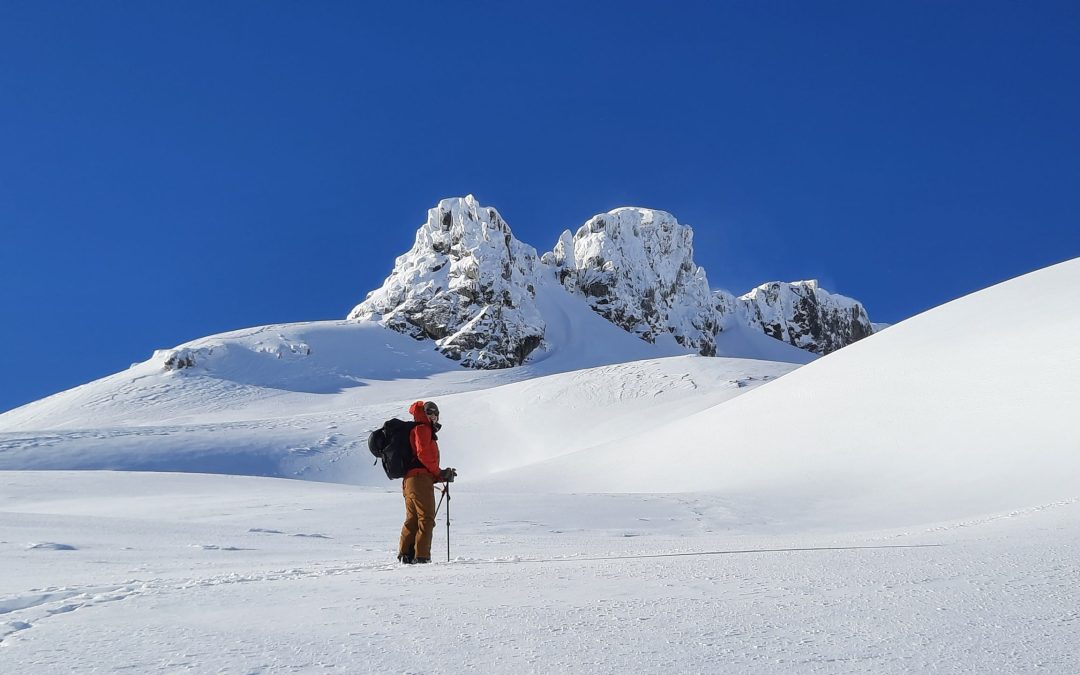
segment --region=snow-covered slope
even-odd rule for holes
[[[400,491],[248,477],[107,472],[0,472],[0,671],[13,674],[106,672],[351,673],[381,672],[586,673],[682,672],[705,673],[1080,673],[1080,645],[1075,628],[1080,597],[1080,502],[907,531],[762,533],[760,518],[733,518],[725,495],[628,495],[486,494],[455,488],[452,503],[452,562],[446,562],[445,504],[437,521],[432,565],[403,567],[394,560],[402,510]],[[416,639],[417,618],[422,617],[424,639]]]
[[[639,430],[651,405],[667,420],[744,392],[814,356],[751,331],[726,335],[725,353],[748,358],[712,359],[693,357],[669,338],[650,345],[607,321],[551,280],[540,280],[536,289],[536,306],[545,315],[549,342],[522,367],[482,371],[467,369],[436,351],[430,341],[419,341],[370,321],[320,322],[260,327],[200,339],[154,356],[128,370],[0,415],[0,468],[157,470],[281,476],[363,484],[385,485],[385,476],[373,466],[365,445],[368,432],[392,416],[404,416],[411,400],[437,399],[444,410],[446,456],[468,477],[496,468],[508,468],[588,447],[597,440],[591,432],[576,433],[572,420],[589,416],[611,416],[624,435]],[[604,409],[611,398],[596,393],[611,390],[623,404],[613,411]],[[547,450],[506,457],[504,448],[541,448]],[[546,423],[554,418],[568,421],[565,429]],[[528,408],[527,418],[514,414]]]
[[[1079,459],[1080,438],[1069,415],[1080,396],[1080,359],[1069,335],[1080,329],[1070,290],[1080,285],[1080,261],[1071,261],[954,301],[784,375],[793,365],[767,361],[689,356],[671,340],[648,344],[598,316],[580,297],[537,286],[536,306],[546,317],[552,348],[538,351],[527,366],[491,371],[466,370],[421,342],[369,322],[329,322],[251,329],[189,343],[116,375],[0,415],[0,468],[125,468],[275,475],[364,484],[385,484],[363,447],[366,432],[419,398],[440,400],[447,426],[442,435],[447,463],[462,469],[462,484],[493,489],[543,484],[566,490],[671,492],[713,490],[822,517],[836,504],[908,523],[1031,505],[1071,496]],[[798,356],[810,355],[748,329],[721,333],[733,352],[758,350],[762,343]],[[190,367],[168,371],[163,364],[182,352],[193,362]],[[1013,308],[1010,324],[995,320],[1002,306]]]
[[[1080,430],[1073,418],[1080,399],[1080,348],[1073,336],[1080,334],[1080,307],[1074,295],[1080,284],[1079,259],[1035,272],[938,307],[808,365],[749,394],[627,440],[608,444],[528,470],[528,484],[557,482],[561,489],[658,492],[709,490],[806,509],[846,519],[853,510],[879,517],[878,522],[917,522],[1049,503],[1080,495]],[[678,461],[656,461],[656,449],[675,440],[685,449]],[[1009,322],[1000,321],[1001,307],[1009,307]],[[513,482],[513,475],[500,477],[502,484]]]
[[[152,671],[307,672],[409,671],[560,672],[686,671],[691,672],[1077,672],[1080,532],[1080,438],[1071,416],[1080,398],[1080,356],[1072,338],[1080,329],[1080,259],[959,299],[795,370],[794,364],[689,355],[668,336],[648,344],[611,323],[553,282],[536,286],[535,303],[550,339],[524,366],[490,371],[467,370],[423,342],[370,322],[328,322],[265,327],[210,337],[158,353],[130,370],[0,415],[0,658],[0,672]],[[444,411],[443,461],[463,471],[454,488],[451,562],[442,506],[430,565],[404,567],[394,562],[401,519],[401,491],[372,467],[362,441],[367,430],[415,398],[436,398]],[[813,358],[746,325],[720,333],[716,350]],[[370,484],[361,487],[241,476],[107,472],[3,471],[34,468],[103,468],[262,474]],[[426,639],[409,632],[423,615]],[[433,591],[402,594],[404,585]]]

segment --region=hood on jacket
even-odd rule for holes
[[[430,424],[431,420],[424,411],[424,401],[417,401],[410,405],[409,411],[413,416],[414,421],[421,423]]]

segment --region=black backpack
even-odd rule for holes
[[[422,466],[415,454],[410,441],[410,433],[417,423],[413,421],[407,422],[395,418],[386,421],[382,427],[371,432],[368,441],[369,451],[381,462],[388,479],[400,479],[412,468],[418,468]]]

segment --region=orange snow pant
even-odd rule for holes
[[[399,545],[399,554],[408,555],[418,558],[431,559],[431,545],[435,519],[434,477],[428,472],[403,479],[403,492],[406,510],[406,518],[401,533]]]

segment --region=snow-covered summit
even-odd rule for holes
[[[710,291],[704,270],[693,261],[692,229],[667,212],[626,206],[593,217],[573,234],[565,230],[552,252],[544,254],[543,261],[556,267],[556,275],[568,290],[584,297],[595,311],[626,330],[650,342],[668,332],[681,344],[707,356],[717,354],[717,334],[741,324],[789,344],[817,354],[827,354],[875,332],[863,306],[853,299],[824,291],[816,281],[769,282],[738,298],[727,290]]]
[[[396,259],[394,268],[381,287],[369,293],[365,300],[352,310],[347,318],[372,320],[418,339],[433,338],[439,351],[471,368],[500,368],[519,365],[542,343],[545,323],[534,305],[539,263],[536,250],[514,238],[509,227],[494,208],[481,206],[472,195],[461,198],[445,199],[428,212],[427,222],[418,229],[412,250]]]
[[[638,207],[622,207],[592,217],[574,232],[564,230],[553,250],[538,258],[536,250],[517,240],[498,212],[469,196],[441,200],[417,232],[413,249],[398,258],[389,277],[347,316],[352,320],[370,320],[420,340],[432,340],[440,352],[473,368],[512,368],[553,348],[550,322],[563,323],[563,316],[546,316],[542,308],[560,306],[567,295],[616,326],[648,343],[663,343],[705,355],[757,357],[759,349],[729,351],[730,346],[747,340],[720,339],[721,333],[755,331],[814,354],[828,353],[874,332],[861,304],[826,292],[814,282],[769,283],[740,298],[727,291],[711,291],[704,269],[693,261],[693,230],[665,211]],[[566,338],[560,326],[553,339]]]
[[[760,327],[766,334],[803,349],[822,354],[830,353],[872,334],[875,330],[862,304],[852,298],[830,293],[821,288],[816,280],[791,282],[772,282],[761,285],[738,299],[744,320],[750,325]]]
[[[715,336],[719,331],[719,321],[704,270],[693,262],[692,229],[682,224],[670,213],[646,208],[623,207],[592,217],[572,235],[565,230],[553,251],[544,255],[543,261],[555,267],[558,278],[568,290],[584,297],[595,311],[622,328],[650,342],[669,332],[678,343],[706,355],[716,354]]]

